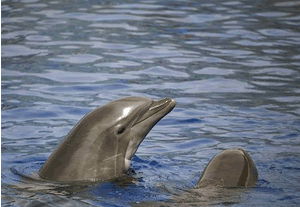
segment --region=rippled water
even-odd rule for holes
[[[300,75],[300,1],[130,1],[63,1],[16,0],[2,2],[2,44],[1,48],[2,106],[2,139],[1,143],[2,151],[2,206],[44,205],[49,206],[70,206],[101,205],[106,206],[157,205],[162,202],[176,203],[175,196],[183,198],[184,193],[196,183],[208,161],[224,149],[242,147],[251,155],[259,171],[258,186],[245,191],[233,190],[238,196],[226,201],[211,200],[210,203],[217,205],[288,206],[300,206]],[[62,186],[25,179],[40,168],[50,154],[82,116],[91,110],[123,96],[141,96],[156,99],[168,97],[174,98],[178,103],[175,109],[155,126],[137,151],[132,167],[136,172],[129,181],[109,182],[91,186]],[[193,203],[208,205],[196,197]]]

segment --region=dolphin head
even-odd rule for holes
[[[131,116],[126,117],[124,122],[116,125],[116,131],[118,134],[127,133],[127,136],[125,136],[127,139],[128,145],[125,156],[125,170],[127,171],[130,166],[130,162],[132,158],[137,150],[139,146],[149,132],[155,125],[155,124],[167,114],[175,107],[176,103],[173,99],[163,99],[158,101],[154,101],[150,99],[142,98],[144,99],[133,97],[122,99],[119,101],[133,102],[137,103],[134,107],[129,107],[133,104],[129,104],[130,106],[124,109],[123,114],[129,112],[127,111],[132,111]]]
[[[167,114],[175,107],[176,103],[173,99],[168,98],[157,101],[152,100],[148,98],[134,97],[126,97],[112,102],[105,106],[106,116],[112,117],[108,127],[110,131],[108,134],[115,137],[116,140],[118,140],[118,152],[124,154],[124,171],[127,171],[129,169],[131,160],[138,148],[141,143],[149,132],[155,125],[155,124]]]
[[[195,188],[201,188],[209,186],[222,187],[250,187],[255,185],[258,179],[258,172],[254,163],[252,159],[248,153],[242,149],[238,148],[239,149],[231,149],[225,150],[221,153],[215,156],[209,163],[206,167]]]
[[[131,160],[141,143],[150,130],[154,127],[156,123],[171,111],[175,107],[176,103],[173,99],[168,98],[157,101],[152,100],[148,98],[138,97],[125,97],[107,104],[92,111],[82,118],[80,122],[73,128],[60,145],[56,151],[52,153],[39,172],[40,176],[46,179],[62,181],[103,180],[119,176],[129,169]]]

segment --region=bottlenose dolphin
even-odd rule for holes
[[[141,203],[135,206],[188,206],[211,206],[228,205],[228,203],[239,203],[243,194],[247,189],[247,187],[251,187],[256,184],[258,177],[258,173],[253,161],[248,153],[241,149],[227,149],[218,154],[210,160],[210,161],[206,166],[200,178],[195,186],[189,189],[180,189],[176,188],[176,192],[172,197],[172,199],[159,203],[153,203],[149,202]],[[166,185],[167,193],[172,192],[173,188],[169,189]],[[236,187],[240,189],[235,190]]]
[[[255,185],[258,179],[258,172],[254,163],[252,159],[249,154],[242,149],[231,149],[225,150],[220,153],[213,158],[211,160],[206,167],[201,176],[195,188],[201,188],[209,186],[220,187],[250,187]]]
[[[148,98],[136,97],[127,97],[111,102],[104,106],[95,109],[82,118],[79,122],[69,133],[60,145],[57,150],[53,152],[39,171],[39,176],[44,179],[56,181],[94,181],[111,179],[120,176],[128,170],[130,166],[130,161],[147,134],[153,128],[156,123],[166,115],[175,107],[176,103],[173,99],[168,98],[158,101],[154,101]]]

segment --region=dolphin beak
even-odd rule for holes
[[[170,112],[175,107],[176,103],[176,101],[170,98],[166,98],[161,100],[155,101],[153,101],[149,108],[138,120],[134,125],[136,125],[144,121],[149,118],[154,117],[152,118],[156,119],[154,123],[153,122],[153,126],[162,118]]]

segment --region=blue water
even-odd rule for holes
[[[108,206],[157,205],[162,202],[172,202],[171,206],[176,204],[175,197],[179,197],[196,183],[208,161],[216,154],[228,148],[244,148],[251,156],[256,164],[259,174],[259,180],[257,186],[237,193],[239,197],[227,202],[211,202],[218,206],[230,205],[237,206],[300,206],[300,1],[242,1],[165,1],[156,0],[134,1],[67,1],[23,0],[7,1],[2,2],[1,91],[1,178],[2,206],[90,206]],[[168,97],[175,99],[178,103],[175,109],[155,126],[138,149],[131,166],[134,172],[123,180],[92,185],[66,186],[29,179],[42,165],[72,127],[90,110],[124,96],[139,96],[157,99]]]

